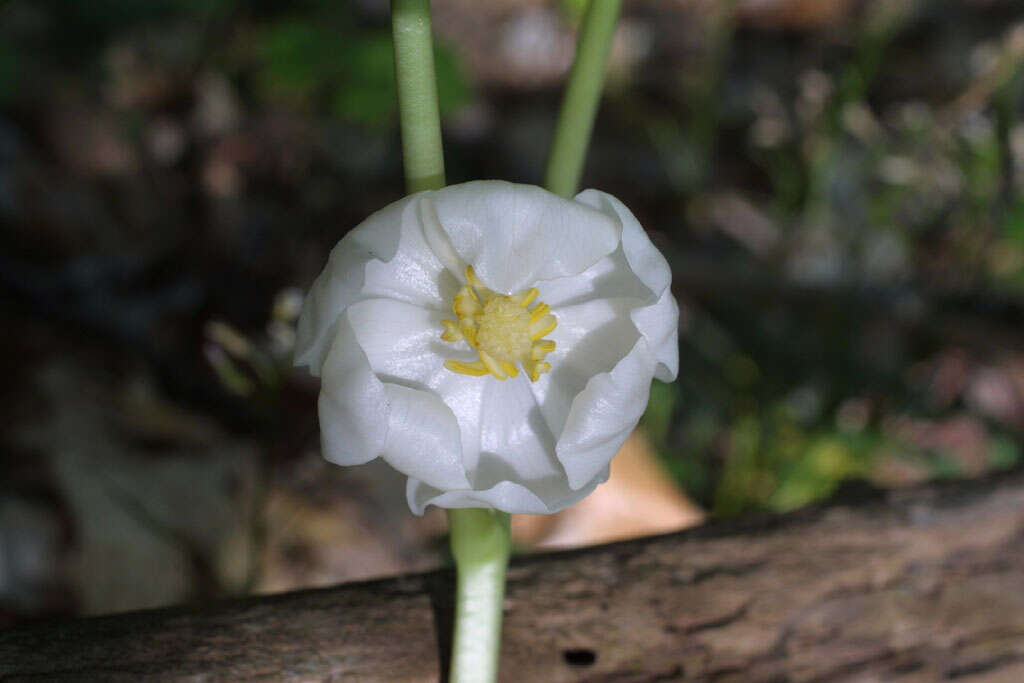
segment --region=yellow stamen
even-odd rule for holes
[[[548,314],[544,317],[530,323],[529,328],[530,340],[538,340],[553,330],[557,326],[557,321],[553,315]]]
[[[550,311],[550,306],[545,303],[541,302],[531,311],[530,318],[531,322],[537,321],[545,315]]]
[[[471,317],[476,315],[482,310],[476,294],[469,286],[463,286],[455,297],[453,303],[453,310],[459,318]]]
[[[538,296],[539,292],[535,287],[510,297],[514,301],[520,306],[526,308]]]
[[[533,381],[538,381],[540,375],[549,371],[551,368],[550,364],[546,362],[532,362],[528,363],[524,363],[524,368],[527,372],[532,382]]]
[[[482,361],[468,362],[457,361],[449,359],[444,362],[444,367],[449,370],[458,373],[473,376],[483,376],[489,374],[489,371]]]
[[[467,266],[465,273],[465,276],[470,285],[481,293],[486,298],[494,297],[494,292],[485,286],[481,280],[476,276],[475,272],[471,266]]]
[[[491,375],[500,380],[518,377],[520,365],[532,381],[537,381],[539,375],[549,371],[551,366],[541,360],[555,348],[555,342],[541,338],[556,327],[557,321],[547,304],[538,301],[533,308],[529,308],[539,295],[539,290],[532,288],[510,295],[501,295],[486,287],[470,266],[465,269],[465,278],[468,283],[461,288],[454,298],[452,308],[459,320],[442,320],[444,330],[441,339],[455,343],[464,341],[477,352],[480,360],[471,362],[448,360],[443,364],[449,371],[474,376]]]
[[[540,340],[533,343],[531,350],[531,358],[534,360],[541,360],[549,353],[555,349],[555,342],[548,340]]]
[[[478,349],[478,352],[482,361],[489,371],[497,378],[501,380],[507,379],[508,375],[500,363],[484,350]]]
[[[442,339],[446,341],[453,342],[459,341],[464,337],[463,333],[460,329],[460,323],[449,320],[442,320],[445,331],[442,335]]]
[[[477,342],[476,341],[477,326],[473,319],[465,318],[459,321],[460,331],[462,335],[469,341],[470,345],[475,346]]]

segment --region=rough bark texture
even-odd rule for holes
[[[793,515],[737,524],[714,523],[682,533],[564,553],[522,558],[510,569],[502,663],[504,681],[657,681],[680,680],[751,681],[1024,681],[1024,476],[1020,472],[987,481],[954,483],[881,496],[855,504],[838,503]],[[220,604],[206,610],[172,609],[63,622],[39,623],[0,634],[0,680],[186,680],[433,681],[441,675],[440,654],[449,644],[451,574],[442,572]]]

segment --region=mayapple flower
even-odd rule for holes
[[[380,457],[407,477],[407,500],[417,515],[429,504],[447,508],[482,507],[513,513],[552,513],[579,501],[608,477],[609,463],[645,411],[652,377],[669,382],[677,375],[677,305],[670,291],[670,268],[630,211],[617,198],[591,189],[567,200],[537,187],[497,181],[477,181],[408,196],[373,214],[340,241],[308,294],[298,326],[295,360],[322,378],[319,411],[324,457],[340,465],[358,465]]]

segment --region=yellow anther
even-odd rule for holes
[[[455,297],[453,303],[453,310],[459,318],[471,317],[476,315],[482,310],[476,294],[469,286],[463,286]]]
[[[483,376],[489,374],[489,370],[482,361],[466,362],[458,361],[449,359],[444,362],[444,367],[453,372],[473,376]]]
[[[512,300],[522,307],[526,307],[538,296],[539,292],[536,288],[532,288],[521,292],[510,297]]]
[[[497,378],[501,380],[507,379],[508,375],[500,363],[484,350],[478,349],[479,354],[482,361],[489,371]]]
[[[476,276],[475,272],[471,266],[467,266],[465,273],[466,279],[472,287],[479,291],[485,298],[489,298],[494,295],[494,292],[485,286],[483,282]]]
[[[464,318],[459,321],[460,332],[469,342],[471,346],[475,346],[477,344],[476,340],[477,328],[476,324],[471,318]]]
[[[463,337],[463,333],[460,329],[460,322],[448,320],[443,320],[442,324],[445,330],[441,337],[444,341],[455,342],[461,340]]]
[[[529,324],[529,334],[531,340],[538,340],[553,330],[557,326],[557,321],[553,315],[549,314]]]
[[[555,349],[555,342],[548,340],[541,340],[534,342],[531,348],[531,358],[534,360],[541,360],[549,353]]]
[[[532,382],[533,381],[538,381],[540,375],[550,371],[551,367],[549,363],[545,362],[535,362],[537,363],[524,364],[524,370],[525,368]]]
[[[444,320],[442,339],[451,342],[464,341],[477,352],[480,360],[471,362],[448,360],[443,364],[449,371],[474,376],[491,375],[500,380],[517,377],[521,366],[533,382],[550,369],[550,364],[540,361],[556,347],[553,341],[540,338],[556,327],[557,321],[547,304],[539,302],[531,310],[529,306],[540,294],[535,287],[508,296],[499,294],[486,287],[470,266],[464,272],[467,284],[460,288],[453,301],[453,309],[459,321]]]

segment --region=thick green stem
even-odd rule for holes
[[[607,62],[615,27],[623,0],[591,0],[585,15],[578,42],[577,51],[562,104],[546,170],[545,188],[564,197],[571,197],[577,191],[603,85]]]
[[[448,514],[451,545],[457,572],[456,602],[453,646],[449,679],[451,683],[489,683],[497,680],[498,661],[506,569],[510,553],[509,514],[487,509],[449,509]]]
[[[396,79],[404,165],[407,191],[411,193],[444,187],[445,182],[444,165],[435,75],[429,0],[392,0],[391,5]]]

